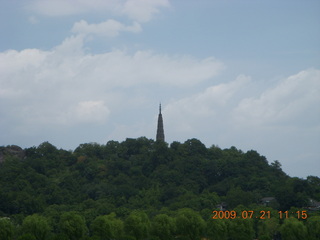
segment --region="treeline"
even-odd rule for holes
[[[207,147],[197,139],[190,139],[183,143],[175,142],[169,144],[155,141],[143,137],[136,139],[127,139],[123,142],[111,141],[104,145],[94,143],[82,144],[73,151],[58,149],[46,141],[37,147],[25,148],[23,154],[12,154],[1,147],[0,154],[3,159],[0,164],[0,217],[8,217],[0,219],[0,224],[10,225],[15,232],[14,237],[42,239],[26,231],[28,222],[45,222],[47,226],[40,229],[48,229],[46,237],[72,239],[88,238],[95,239],[145,239],[166,239],[155,233],[157,221],[170,228],[168,236],[184,239],[199,239],[199,236],[215,238],[209,233],[222,234],[218,239],[248,239],[266,234],[265,239],[280,235],[285,226],[300,226],[302,233],[313,236],[309,226],[315,223],[320,228],[318,219],[319,211],[308,212],[308,218],[304,219],[292,218],[280,219],[278,215],[264,221],[253,219],[211,219],[213,210],[220,204],[229,210],[238,208],[258,212],[267,208],[260,200],[266,197],[273,197],[274,201],[269,204],[270,209],[293,212],[305,210],[310,204],[310,199],[320,201],[320,177],[310,176],[305,179],[291,178],[282,171],[279,161],[269,163],[265,157],[252,150],[245,153],[234,147],[222,149],[216,146]],[[63,216],[72,216],[83,222],[83,235],[73,238],[63,226]],[[184,234],[190,227],[181,230],[183,225],[178,217],[182,218],[188,213],[197,217],[184,217],[186,221],[196,218],[201,226],[197,237]],[[146,223],[140,223],[149,229],[144,231],[147,235],[137,235],[129,230],[129,217],[138,221],[141,217]],[[113,224],[119,225],[120,232],[116,236],[105,233],[99,235],[95,226],[101,224],[101,232],[116,228]],[[242,237],[235,233],[245,225],[249,235]],[[274,231],[263,225],[274,221]],[[314,234],[319,237],[320,230]]]
[[[159,213],[150,218],[144,211],[134,210],[124,219],[118,218],[115,213],[97,216],[89,224],[80,212],[60,212],[52,210],[41,215],[35,214],[25,217],[21,225],[14,225],[9,218],[0,218],[0,236],[1,240],[9,240],[13,239],[24,240],[109,240],[140,240],[144,239],[157,240],[172,240],[176,239],[185,240],[215,239],[224,240],[241,240],[256,239],[265,240],[274,239],[293,240],[297,239],[306,240],[318,240],[320,235],[320,216],[311,216],[304,222],[300,221],[296,218],[284,218],[281,225],[277,217],[269,218],[262,220],[257,220],[256,218],[214,219],[209,218],[205,220],[201,217],[199,213],[191,209],[186,208],[168,213]],[[238,207],[235,211],[246,212],[243,207]]]

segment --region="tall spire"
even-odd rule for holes
[[[161,104],[160,102],[159,109],[158,122],[157,129],[156,140],[159,141],[165,141],[164,131],[163,126],[163,121],[161,111]]]

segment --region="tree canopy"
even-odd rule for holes
[[[308,219],[285,220],[278,217],[277,211],[285,211],[295,208],[295,212],[309,208],[310,200],[315,202],[320,201],[320,178],[316,176],[309,176],[305,179],[290,177],[282,171],[280,161],[271,162],[254,150],[244,152],[234,147],[222,149],[214,145],[207,147],[197,139],[189,139],[183,143],[175,142],[170,144],[141,137],[136,139],[127,139],[122,142],[110,141],[105,144],[89,143],[80,144],[74,151],[59,149],[48,142],[32,147],[20,150],[19,154],[13,154],[4,147],[0,147],[2,159],[0,167],[0,239],[14,239],[16,235],[22,239],[86,239],[91,238],[96,240],[119,239],[123,237],[135,239],[171,239],[179,236],[183,239],[196,239],[218,236],[222,239],[243,239],[260,236],[266,239],[282,234],[284,239],[291,237],[290,229],[294,227],[301,230],[301,236],[319,237],[318,217],[320,212],[314,209],[308,213]],[[262,222],[255,219],[211,219],[212,212],[220,208],[226,210],[241,209],[261,211],[269,208],[273,211],[273,218]],[[236,233],[242,229],[246,229],[242,236]],[[273,202],[264,202],[263,199],[273,199]]]

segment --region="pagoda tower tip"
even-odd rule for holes
[[[161,110],[161,103],[159,104],[159,108],[158,123],[157,128],[156,141],[165,141],[164,131],[163,124],[163,120]]]

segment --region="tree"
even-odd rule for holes
[[[186,208],[184,209],[180,209],[176,218],[176,222],[177,230],[178,235],[183,236],[190,240],[196,240],[201,238],[205,229],[206,225],[205,221],[202,218],[199,213],[198,213],[191,209]]]
[[[258,230],[259,240],[262,236],[265,239],[269,239],[269,240],[273,239],[274,235],[277,234],[280,226],[279,221],[278,219],[274,217],[275,218],[267,218],[258,222]]]
[[[247,206],[253,202],[254,200],[254,198],[252,192],[247,192],[243,191],[240,187],[235,187],[237,188],[231,188],[228,192],[226,198],[226,202],[227,202],[229,207],[232,208],[233,208],[241,204],[244,205],[244,204]]]
[[[276,188],[275,195],[276,198],[280,205],[280,210],[284,211],[289,209],[294,206],[295,207],[301,207],[305,206],[308,202],[308,197],[304,190],[306,186],[307,182],[304,180],[297,178],[291,178],[286,181],[281,183],[283,184]]]
[[[182,149],[184,154],[191,155],[199,155],[204,156],[207,154],[207,150],[206,146],[199,140],[194,138],[193,139],[189,139],[182,144]]]
[[[81,144],[75,149],[74,153],[78,156],[86,156],[94,158],[102,158],[103,156],[103,150],[101,146],[97,143],[84,143],[86,144]]]
[[[208,223],[207,221],[207,226],[206,230],[207,236],[211,239],[227,240],[228,238],[228,231],[226,221],[223,219],[209,219]]]
[[[306,239],[307,235],[307,230],[305,226],[304,226],[302,222],[295,218],[288,218],[284,220],[284,222],[280,228],[280,232],[281,234],[282,240],[302,240]]]
[[[36,151],[39,157],[40,156],[44,156],[48,158],[48,159],[53,158],[55,158],[57,156],[58,150],[56,147],[48,142],[43,142],[38,146]]]
[[[3,240],[11,240],[13,238],[14,228],[14,227],[9,218],[0,218],[0,239]]]
[[[36,240],[46,240],[46,237],[49,235],[50,231],[50,227],[46,218],[42,216],[36,215],[38,214],[34,214],[30,216],[28,216],[23,220],[22,227],[22,232],[25,234],[29,234],[35,237]]]
[[[310,238],[310,240],[315,240],[320,239],[320,216],[313,216],[309,218],[308,217],[306,227],[307,225],[308,234]]]
[[[24,234],[18,237],[17,240],[36,240],[36,237],[35,239],[34,235],[27,233],[28,234]]]
[[[148,217],[146,213],[141,211],[135,210],[130,213],[130,214],[126,219],[124,223],[124,226],[126,234],[133,237],[137,240],[141,240],[147,238],[149,234],[150,228],[150,222]]]
[[[252,219],[248,219],[236,218],[227,222],[228,224],[228,235],[230,239],[235,240],[244,240],[253,239],[254,235],[253,223]],[[235,211],[238,212],[240,211]]]
[[[71,240],[76,240],[83,239],[83,238],[88,231],[87,227],[86,226],[85,219],[80,215],[74,212],[65,212],[67,213],[62,214],[60,221],[60,231],[64,234]]]
[[[174,239],[175,226],[175,222],[173,218],[172,218],[166,214],[160,214],[156,216],[155,216],[151,224],[151,235],[154,236],[155,236],[161,240],[167,240]]]
[[[91,229],[93,233],[93,235],[99,237],[100,240],[119,239],[123,236],[123,232],[124,228],[123,222],[119,219],[116,218],[116,214],[114,213],[110,213],[112,214],[102,216],[98,216],[93,222],[91,225]]]

